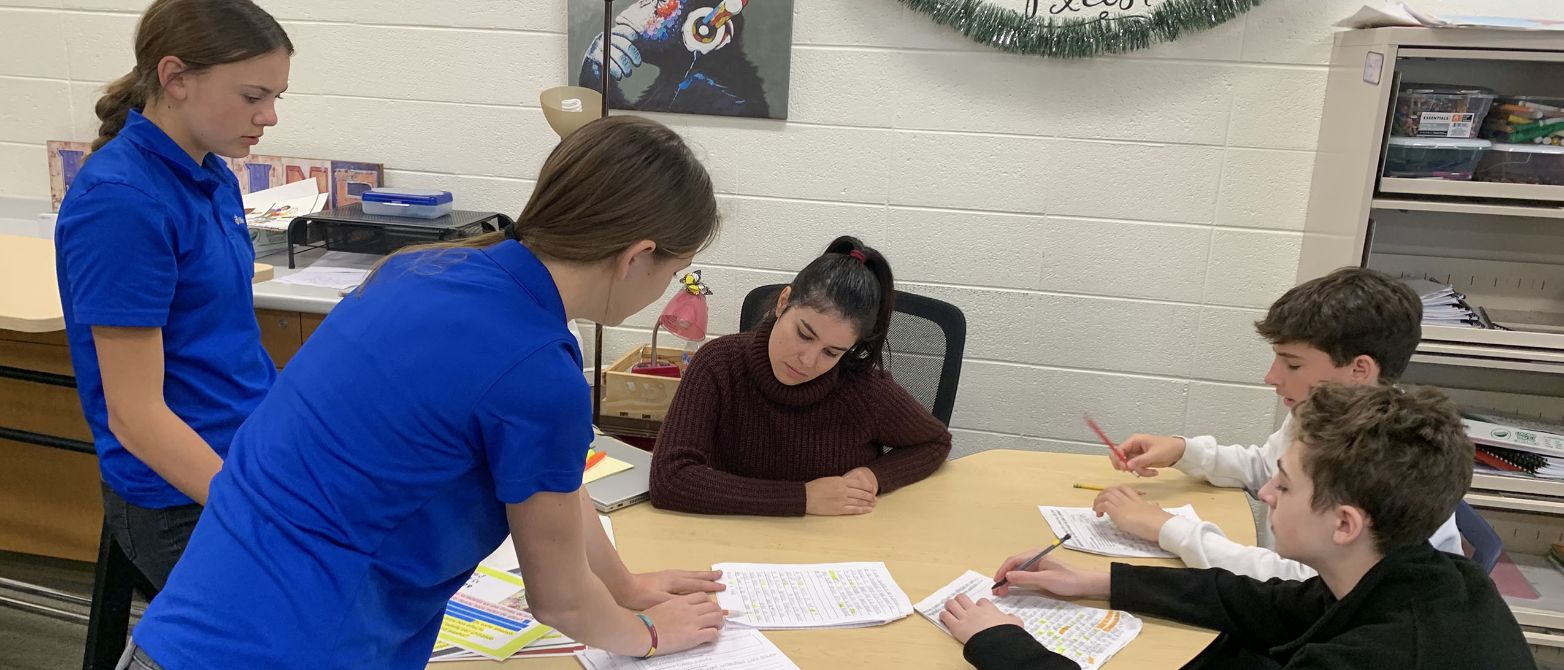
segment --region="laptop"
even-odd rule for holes
[[[595,436],[592,446],[612,457],[629,463],[634,467],[587,484],[588,492],[597,510],[602,514],[648,500],[651,457],[649,453],[609,436],[600,434]]]

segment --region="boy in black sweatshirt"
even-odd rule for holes
[[[1454,405],[1437,390],[1404,387],[1323,385],[1296,410],[1297,442],[1281,456],[1279,472],[1259,493],[1268,506],[1278,554],[1312,566],[1320,575],[1303,582],[1274,579],[1263,582],[1217,569],[1176,569],[1113,564],[1109,573],[1080,570],[1047,558],[1029,572],[1014,569],[1037,552],[1029,550],[1008,559],[994,577],[1063,597],[1107,599],[1111,607],[1216,630],[1221,635],[1184,668],[1302,668],[1427,670],[1432,669],[1534,670],[1536,666],[1515,619],[1488,576],[1471,560],[1432,549],[1427,539],[1452,512],[1471,482],[1473,450]],[[963,596],[948,602],[940,619],[965,646],[965,658],[979,669],[1078,670],[1075,663],[1050,651],[984,598],[976,603]]]

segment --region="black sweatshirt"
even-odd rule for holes
[[[1114,563],[1112,571],[1110,607],[1219,631],[1219,637],[1184,668],[1188,669],[1313,668],[1380,670],[1431,670],[1436,669],[1535,670],[1536,665],[1515,619],[1492,582],[1474,562],[1424,545],[1393,551],[1368,572],[1346,598],[1338,601],[1319,577],[1300,582],[1275,579],[1263,582],[1218,569],[1156,568]],[[975,634],[965,647],[965,659],[981,670],[1078,670],[1077,664],[1042,647],[1022,628],[1007,624]]]

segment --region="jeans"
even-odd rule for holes
[[[102,491],[106,522],[114,538],[129,559],[156,589],[162,590],[171,571],[186,547],[203,507],[193,504],[161,509],[144,508],[128,503],[104,483]]]
[[[116,670],[163,670],[163,667],[154,661],[138,646],[132,641],[116,666]]]

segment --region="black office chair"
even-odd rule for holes
[[[105,523],[101,534],[89,615],[83,661],[83,670],[114,670],[125,648],[132,609],[133,593],[139,589],[149,600],[157,591],[123,552]]]
[[[895,312],[888,332],[885,350],[885,369],[937,418],[948,426],[952,416],[959,380],[966,335],[966,320],[960,309],[943,301],[897,290]],[[747,294],[742,304],[739,325],[741,331],[752,330],[774,309],[778,294],[787,284],[759,286]]]
[[[1455,512],[1456,523],[1460,535],[1473,546],[1474,554],[1471,558],[1483,568],[1485,573],[1491,573],[1499,559],[1503,549],[1502,539],[1487,521],[1466,501],[1460,501]]]

